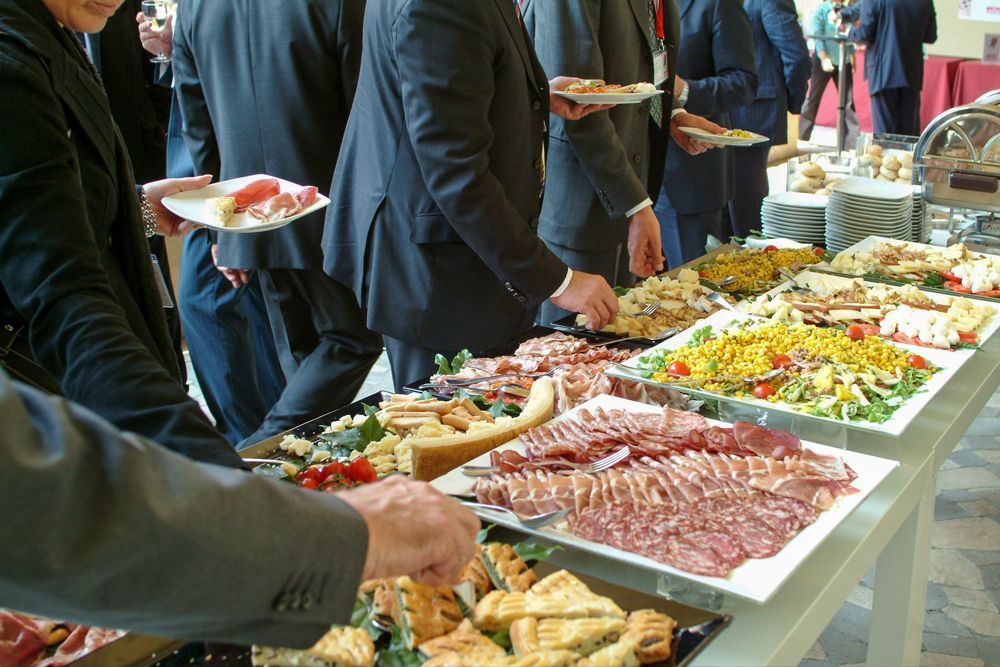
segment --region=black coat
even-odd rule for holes
[[[193,458],[233,465],[240,461],[180,385],[178,362],[172,351],[141,220],[133,178],[126,153],[100,83],[75,35],[60,27],[40,0],[0,0],[0,155],[0,319],[27,324],[32,351],[39,362],[55,376],[66,396],[97,412],[123,429],[137,432]]]
[[[364,0],[180,0],[173,46],[173,78],[184,123],[184,136],[194,162],[195,173],[211,173],[222,181],[261,172],[328,192],[355,89],[361,51]],[[241,268],[304,269],[321,267],[324,212],[317,212],[275,231],[263,234],[219,233],[219,260],[222,265]]]
[[[548,84],[511,0],[381,0],[367,5],[360,79],[334,179],[323,242],[326,272],[364,296],[370,329],[425,347],[443,349],[483,349],[504,341],[531,324],[537,307],[559,287],[568,270],[537,237],[542,154],[548,110]]]

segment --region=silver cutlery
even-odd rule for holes
[[[542,459],[526,462],[534,467],[561,466],[580,472],[588,474],[596,473],[610,468],[627,459],[630,455],[630,450],[626,447],[587,464],[582,464],[560,459]],[[467,476],[474,477],[486,476],[500,472],[500,468],[496,466],[483,466],[467,465],[460,468],[461,472]]]
[[[678,327],[672,327],[657,334],[631,336],[613,340],[613,342],[617,343],[635,340],[660,341],[670,337],[676,334],[680,331]]]
[[[468,507],[508,513],[516,518],[524,528],[539,528],[561,520],[569,513],[570,509],[567,508],[532,516],[522,516],[513,511],[512,509],[496,505],[485,504],[461,500],[462,504]]]
[[[646,306],[635,314],[623,313],[624,315],[637,318],[652,315],[659,307],[662,302],[660,300],[656,300],[646,305]]]

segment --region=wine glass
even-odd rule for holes
[[[153,32],[158,33],[162,32],[166,26],[167,19],[170,14],[166,0],[142,0],[141,5],[141,9],[144,16],[149,23]],[[171,61],[159,48],[156,56],[150,59],[150,62],[157,63],[165,63]]]

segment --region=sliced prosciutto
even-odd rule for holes
[[[256,204],[263,202],[280,193],[280,185],[277,179],[273,178],[262,178],[254,181],[236,191],[228,194],[227,196],[236,199],[236,212],[242,212]]]
[[[82,626],[77,626],[71,633],[68,638],[59,645],[55,653],[33,667],[64,667],[76,661],[125,635],[125,631]]]
[[[742,421],[736,421],[733,427],[733,433],[736,443],[741,449],[752,452],[758,455],[781,459],[801,451],[801,442],[798,437],[786,431],[768,428]]]
[[[49,628],[54,624],[50,622],[45,622],[23,614],[0,610],[0,667],[29,667],[35,664],[40,657],[44,655],[47,643],[48,629],[41,624],[47,623]]]
[[[296,215],[308,207],[315,201],[318,190],[315,186],[306,186],[294,194],[287,192],[276,194],[262,203],[247,207],[247,213],[264,223],[280,220]]]

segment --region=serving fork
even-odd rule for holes
[[[569,513],[570,508],[566,508],[532,516],[522,516],[515,512],[509,508],[501,506],[468,501],[460,500],[462,504],[468,507],[508,513],[516,518],[524,528],[539,528],[561,520]]]
[[[659,307],[662,302],[661,300],[655,300],[634,314],[623,313],[623,315],[636,318],[652,315]]]
[[[582,464],[562,459],[542,459],[527,462],[534,466],[541,466],[560,465],[585,474],[593,474],[611,468],[629,457],[631,452],[627,446],[588,464]],[[484,476],[500,472],[500,468],[496,466],[484,466],[466,465],[461,468],[461,472],[467,476],[474,477]]]
[[[672,327],[657,334],[632,336],[616,339],[612,342],[618,343],[635,340],[660,341],[670,337],[678,333],[680,329],[676,327]]]
[[[485,376],[474,378],[446,378],[440,383],[429,383],[420,386],[421,389],[428,387],[439,387],[442,385],[454,387],[461,387],[500,379],[521,377],[526,378],[537,378],[551,376],[556,372],[564,367],[564,364],[560,364],[544,372],[531,372],[509,373],[496,374],[491,376]]]

